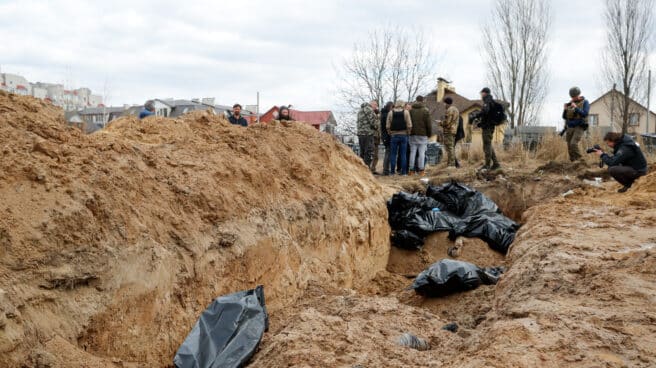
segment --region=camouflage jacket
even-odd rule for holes
[[[440,124],[443,130],[443,133],[448,134],[454,134],[455,136],[457,130],[459,118],[459,111],[455,106],[451,106],[447,109],[445,118]]]
[[[358,113],[357,118],[357,135],[368,135],[379,136],[379,121],[377,116],[370,104],[366,103],[362,104],[361,108]]]

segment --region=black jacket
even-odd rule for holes
[[[483,98],[483,107],[481,110],[481,123],[478,125],[482,128],[494,127],[495,125],[492,119],[492,105],[494,102],[493,96],[490,93]]]
[[[380,119],[380,124],[381,140],[385,146],[389,146],[390,144],[390,137],[389,133],[386,128],[386,124],[388,113],[389,115],[390,110],[384,108],[381,110]]]
[[[231,115],[228,120],[229,120],[230,123],[234,125],[240,125],[246,127],[248,126],[248,123],[246,119],[242,116],[238,117],[240,118],[238,119],[233,115]]]
[[[647,170],[647,162],[640,148],[632,138],[627,135],[623,135],[621,142],[615,145],[614,150],[614,154],[611,156],[605,153],[601,157],[603,162],[610,167],[619,165],[631,167],[640,173],[646,174]]]

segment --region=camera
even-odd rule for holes
[[[602,149],[601,148],[598,144],[595,144],[592,148],[588,148],[585,152],[589,154]]]

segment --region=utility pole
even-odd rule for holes
[[[614,109],[615,105],[616,89],[616,83],[613,84],[613,89],[611,93],[611,98],[610,117],[610,122],[611,130],[614,130]]]
[[[259,112],[260,100],[260,95],[258,90],[257,95],[256,113],[256,123],[260,124],[260,116]]]
[[[650,113],[650,103],[651,83],[651,79],[652,81],[651,74],[651,70],[649,70],[648,75],[647,95],[646,118],[646,134],[650,133],[649,127]]]

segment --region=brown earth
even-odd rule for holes
[[[292,304],[310,281],[352,288],[385,268],[389,250],[385,203],[381,188],[354,154],[331,138],[299,122],[287,128],[276,126],[234,127],[223,119],[203,112],[176,119],[119,119],[102,132],[88,136],[64,125],[62,111],[35,99],[0,93],[0,138],[3,154],[0,163],[0,250],[0,366],[71,366],[76,361],[109,365],[165,366],[172,363],[173,355],[202,310],[217,296],[263,284],[274,323],[277,310]]]
[[[426,367],[651,367],[656,365],[656,303],[656,234],[653,229],[656,224],[656,172],[642,179],[625,195],[615,193],[616,184],[607,184],[608,188],[576,188],[573,196],[553,198],[528,210],[524,217],[525,222],[505,262],[509,269],[497,286],[483,286],[473,291],[436,299],[425,299],[403,289],[412,282],[399,273],[383,272],[358,294],[346,291],[329,293],[318,298],[310,295],[301,312],[292,317],[286,328],[270,337],[254,362],[253,366]],[[426,250],[413,255],[392,249],[390,260],[391,270],[396,270],[402,262],[395,258],[407,255],[409,262],[402,271],[422,266],[421,259],[430,253],[442,258],[438,245],[429,245]],[[418,351],[396,345],[395,340],[406,331],[430,341],[431,350]],[[461,327],[455,335],[440,328],[449,322],[455,322]],[[486,259],[485,248],[478,247],[480,259]],[[440,243],[445,241],[439,234],[434,236]]]
[[[508,270],[497,285],[435,299],[422,298],[407,290],[414,276],[435,261],[449,256],[448,249],[456,244],[441,233],[431,235],[419,253],[390,248],[385,200],[397,190],[420,191],[426,187],[417,177],[374,178],[349,150],[304,125],[235,127],[208,113],[195,113],[179,119],[119,120],[104,131],[87,137],[63,125],[61,111],[36,100],[0,93],[0,133],[3,155],[0,168],[0,250],[0,367],[116,367],[170,366],[174,353],[202,310],[216,296],[264,283],[272,325],[250,367],[656,367],[656,231],[656,173],[643,178],[625,194],[614,193],[619,185],[606,181],[598,189],[581,180],[599,176],[592,161],[584,165],[505,160],[503,171],[481,174],[468,164],[463,170],[429,169],[428,183],[458,180],[486,193],[511,217],[523,225],[506,258],[476,239],[460,239],[454,257],[483,266],[504,265]],[[427,340],[432,348],[421,352],[395,343],[407,331]],[[441,329],[445,324],[455,322],[460,328],[455,334]]]

